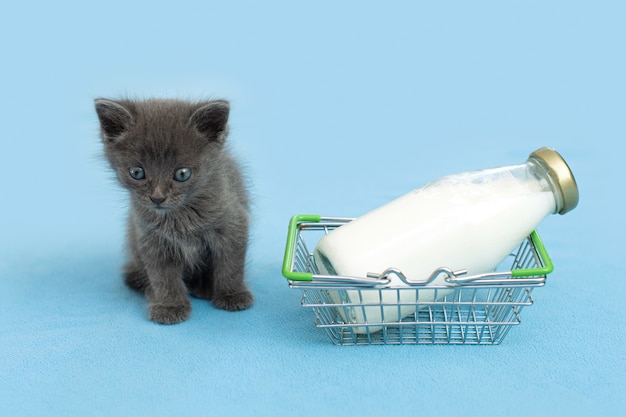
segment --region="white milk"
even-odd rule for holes
[[[454,271],[466,269],[468,275],[492,272],[536,227],[548,214],[567,211],[577,204],[577,188],[573,206],[570,196],[568,208],[558,207],[563,195],[556,196],[552,189],[555,181],[544,177],[548,171],[529,159],[526,164],[459,174],[443,177],[405,195],[334,230],[320,240],[314,252],[314,257],[321,274],[362,277],[370,273],[380,274],[389,267],[399,268],[410,280],[425,280],[438,268],[447,267]],[[401,302],[416,303],[417,291],[348,290],[343,302],[380,304],[384,303],[397,304]],[[415,312],[415,306],[386,307],[382,313],[379,306],[365,308],[368,323],[394,322]],[[453,289],[419,289],[419,302],[430,302],[449,294]],[[365,321],[362,307],[339,309],[346,322],[361,324]],[[430,286],[447,286],[442,273]],[[407,287],[404,283],[392,275],[392,288]],[[334,302],[341,303],[339,291],[329,291]],[[365,327],[358,327],[355,332],[367,332]],[[376,331],[381,328],[372,326],[369,331]]]

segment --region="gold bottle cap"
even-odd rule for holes
[[[564,214],[572,210],[577,206],[579,199],[579,193],[576,181],[567,163],[556,150],[547,147],[543,147],[531,153],[528,159],[534,161],[542,166],[548,172],[555,187],[560,195],[557,199],[557,205],[556,209],[559,214]]]

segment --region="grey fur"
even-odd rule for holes
[[[229,109],[228,102],[220,100],[194,103],[180,100],[147,100],[143,101],[95,99],[95,107],[100,123],[105,155],[123,187],[129,191],[130,201],[127,235],[129,258],[125,268],[125,281],[128,286],[145,294],[150,306],[150,319],[158,323],[171,324],[186,320],[192,311],[188,295],[211,300],[216,307],[232,311],[245,309],[252,305],[253,298],[244,281],[244,266],[248,241],[249,213],[247,192],[238,166],[225,147]],[[191,168],[191,177],[183,182],[176,181],[173,174],[182,168]],[[136,180],[129,173],[131,167],[141,167],[146,178]]]

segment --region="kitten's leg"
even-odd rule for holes
[[[213,290],[212,295],[213,304],[218,308],[231,311],[236,311],[245,309],[251,306],[253,302],[253,296],[247,288],[244,279],[245,260],[247,247],[247,232],[243,236],[243,232],[239,229],[238,233],[232,233],[221,235],[215,240],[211,246],[212,264],[213,268],[212,281]]]
[[[191,310],[191,304],[187,294],[187,289],[182,278],[182,269],[173,263],[165,261],[157,255],[154,262],[148,263],[146,266],[149,282],[149,286],[146,291],[146,295],[150,305],[150,319],[158,323],[165,324],[175,324],[186,320],[190,316]]]
[[[124,278],[126,285],[132,289],[142,293],[144,293],[149,284],[147,273],[140,260],[137,235],[137,231],[131,214],[129,217],[127,227],[127,243],[129,260],[124,267]]]
[[[174,324],[185,320],[189,317],[191,310],[191,304],[187,296],[187,290],[182,278],[182,268],[169,258],[168,253],[172,253],[157,237],[150,235],[140,235],[131,211],[128,222],[127,237],[127,242],[129,250],[129,261],[125,267],[125,281],[129,287],[145,293],[150,305],[150,319],[156,322],[166,324]]]

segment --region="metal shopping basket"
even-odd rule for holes
[[[547,274],[553,271],[553,265],[537,232],[532,232],[495,271],[481,275],[465,276],[463,271],[452,271],[444,267],[437,270],[429,277],[405,277],[401,271],[391,268],[377,276],[354,277],[319,274],[312,251],[323,235],[353,219],[325,217],[315,215],[297,215],[290,220],[282,272],[291,287],[302,291],[302,306],[312,308],[315,314],[315,325],[326,330],[333,343],[341,345],[402,344],[499,344],[507,334],[511,327],[520,323],[520,314],[523,308],[534,303],[531,294],[533,288],[545,285]],[[444,273],[446,285],[435,285],[431,282]],[[391,276],[399,277],[403,285],[397,285]]]

